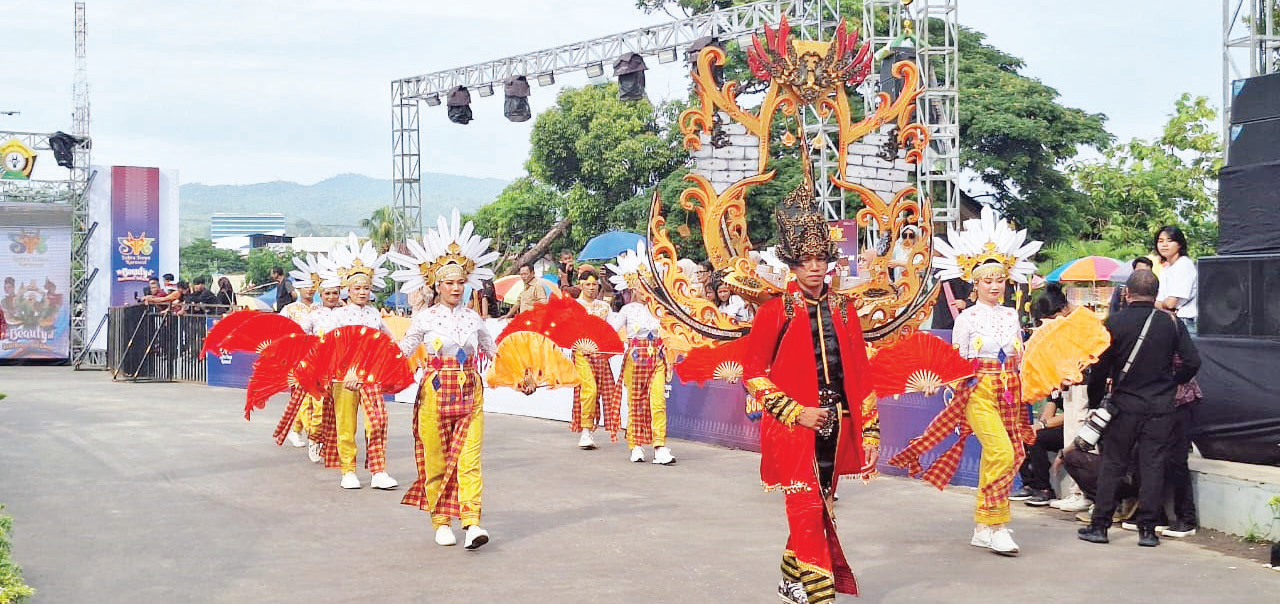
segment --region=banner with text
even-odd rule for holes
[[[113,280],[111,305],[115,306],[133,303],[145,293],[148,279],[159,276],[159,259],[157,237],[160,229],[159,202],[160,170],[156,168],[113,166],[111,170],[111,228],[114,247],[111,266]]]
[[[0,302],[7,328],[0,342],[0,359],[67,359],[69,352],[69,309],[67,293],[70,289],[71,211],[69,206],[56,204],[0,203],[0,277],[3,281],[3,291]]]

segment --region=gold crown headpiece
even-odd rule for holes
[[[495,276],[491,269],[484,267],[501,257],[499,253],[487,251],[491,240],[473,234],[474,224],[469,221],[462,225],[459,210],[454,209],[450,220],[440,215],[437,220],[437,227],[427,232],[422,242],[411,239],[405,242],[409,255],[391,251],[386,255],[395,263],[402,267],[391,274],[392,278],[403,283],[402,291],[409,293],[447,279],[463,279],[477,291],[483,287],[482,281]]]
[[[374,288],[380,289],[386,286],[385,278],[389,271],[382,266],[385,257],[378,254],[369,240],[361,244],[354,233],[350,233],[346,244],[336,245],[327,258],[317,258],[324,266],[320,287],[348,287],[356,283],[367,282]]]
[[[775,209],[774,216],[779,232],[779,242],[776,253],[777,257],[787,264],[793,266],[798,265],[807,256],[817,256],[828,262],[834,261],[837,256],[836,244],[831,240],[829,226],[818,206],[813,187],[813,183],[807,172],[804,181],[785,198]]]
[[[1037,267],[1029,260],[1040,248],[1042,241],[1026,241],[1026,230],[1014,231],[1004,219],[992,208],[984,206],[979,218],[967,220],[959,231],[949,232],[946,239],[935,237],[934,245],[941,257],[934,260],[934,266],[938,271],[936,276],[940,280],[958,278],[973,281],[993,273],[1006,273],[1009,278],[1020,283],[1026,283]]]

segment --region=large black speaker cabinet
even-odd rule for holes
[[[1280,118],[1272,118],[1231,125],[1229,131],[1230,140],[1228,148],[1227,163],[1236,167],[1269,162],[1280,161]]]
[[[1199,334],[1205,336],[1224,336],[1280,338],[1280,254],[1205,257],[1198,260],[1198,315],[1197,326]]]
[[[1280,253],[1280,162],[1242,166],[1228,165],[1220,172],[1219,189],[1219,254],[1243,254]]]
[[[1265,119],[1280,118],[1280,72],[1232,81],[1232,101],[1230,114],[1231,124],[1238,124]]]

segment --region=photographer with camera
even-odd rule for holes
[[[1091,524],[1079,531],[1079,539],[1097,543],[1107,543],[1118,487],[1129,469],[1131,452],[1135,453],[1139,487],[1139,504],[1137,518],[1140,546],[1154,547],[1160,543],[1154,527],[1162,512],[1165,466],[1176,424],[1174,398],[1177,384],[1188,382],[1200,368],[1200,358],[1186,328],[1177,320],[1153,307],[1160,282],[1150,270],[1136,270],[1127,281],[1127,307],[1109,317],[1106,326],[1111,335],[1111,344],[1094,367],[1088,383],[1090,407],[1104,409],[1110,417],[1101,433],[1102,463]],[[1174,354],[1180,355],[1184,362],[1175,372],[1173,364]]]

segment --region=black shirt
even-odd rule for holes
[[[278,312],[288,305],[296,300],[296,296],[294,292],[294,287],[292,283],[287,277],[278,282],[276,290],[276,295],[275,310]]]
[[[1197,373],[1200,366],[1200,357],[1187,331],[1177,319],[1168,313],[1154,309],[1153,302],[1134,302],[1109,317],[1106,324],[1113,341],[1094,367],[1088,382],[1089,403],[1092,408],[1098,406],[1106,391],[1106,380],[1117,376],[1123,368],[1148,317],[1155,313],[1145,339],[1130,368],[1123,378],[1115,382],[1111,402],[1121,411],[1143,414],[1161,414],[1174,412],[1174,397],[1177,385],[1188,382]],[[1176,373],[1173,369],[1173,357],[1175,353],[1181,355],[1183,363]]]

